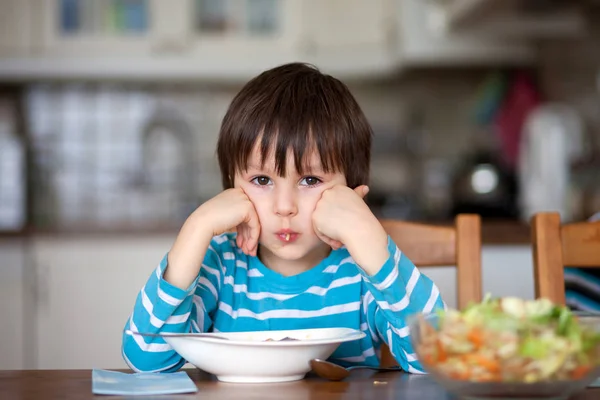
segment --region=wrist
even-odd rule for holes
[[[212,227],[204,214],[198,209],[191,214],[183,225],[168,255],[168,263],[163,277],[169,283],[184,290],[188,288],[198,275],[207,249],[213,236]]]
[[[189,231],[189,234],[194,235],[197,240],[208,241],[209,242],[215,236],[220,233],[215,228],[215,223],[213,220],[214,213],[211,213],[209,209],[204,206],[207,204],[203,204],[194,211],[188,218],[184,224],[181,231]]]
[[[381,268],[389,258],[388,241],[388,235],[379,222],[376,219],[375,222],[365,226],[356,227],[349,236],[345,245],[356,263],[369,275],[375,275]]]

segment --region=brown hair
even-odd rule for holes
[[[224,188],[232,188],[236,171],[246,170],[250,154],[260,138],[261,160],[263,164],[273,149],[276,173],[285,177],[287,150],[292,149],[295,165],[299,174],[304,174],[306,157],[313,148],[318,152],[324,172],[344,172],[348,186],[353,188],[368,183],[372,130],[360,107],[346,86],[338,80],[321,72],[313,66],[301,63],[289,63],[266,71],[249,81],[233,99],[223,119],[217,147],[217,153]]]

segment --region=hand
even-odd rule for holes
[[[363,185],[359,186],[353,190],[347,186],[337,185],[327,190],[322,193],[321,198],[318,202],[312,216],[313,227],[315,232],[319,239],[326,243],[334,249],[339,249],[344,243],[343,237],[347,230],[343,227],[351,225],[351,220],[360,219],[360,215],[367,213],[372,214],[363,200],[369,190],[367,186]],[[350,228],[355,230],[356,226]]]
[[[237,229],[237,245],[245,254],[256,255],[260,230],[260,224],[255,208],[244,192],[238,188],[226,190],[203,204],[193,212],[184,224],[168,255],[168,266],[164,275],[165,280],[182,289],[188,288],[198,274],[212,237],[234,229]]]
[[[353,189],[342,185],[338,185],[323,192],[321,198],[317,204],[312,217],[314,231],[319,238],[334,249],[338,249],[344,244],[353,258],[366,272],[372,275],[376,273],[389,257],[387,246],[387,234],[362,198],[368,193],[368,187],[363,185]]]
[[[201,220],[208,221],[212,231],[212,237],[234,229],[238,232],[236,241],[237,245],[245,254],[252,255],[256,255],[260,231],[260,223],[254,206],[242,189],[236,188],[232,188],[224,191],[201,206],[197,211],[204,216]]]

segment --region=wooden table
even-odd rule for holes
[[[399,372],[377,373],[356,370],[348,380],[339,382],[330,382],[311,376],[301,381],[273,384],[234,384],[218,382],[215,378],[196,370],[186,370],[199,389],[198,393],[161,396],[132,396],[128,397],[112,396],[94,396],[91,391],[91,370],[33,370],[31,371],[0,371],[0,400],[57,399],[65,400],[74,399],[144,399],[172,399],[176,400],[199,399],[219,400],[224,399],[304,399],[308,400],[367,399],[385,400],[389,399],[418,400],[453,399],[450,395],[428,377],[423,375],[411,375]],[[589,389],[569,400],[600,400],[600,389]]]

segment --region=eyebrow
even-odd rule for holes
[[[324,174],[324,170],[320,164],[316,164],[318,165],[309,165],[304,167],[303,169],[304,175],[309,174],[315,174],[317,173]],[[260,171],[273,172],[272,170],[261,166],[256,164],[248,164],[247,169],[248,170],[256,170]]]
[[[320,164],[318,165],[310,165],[306,166],[303,168],[305,173],[324,173],[322,166]]]
[[[249,170],[251,169],[256,170],[266,170],[266,168],[259,166],[261,165],[255,164],[248,164],[246,169]]]

